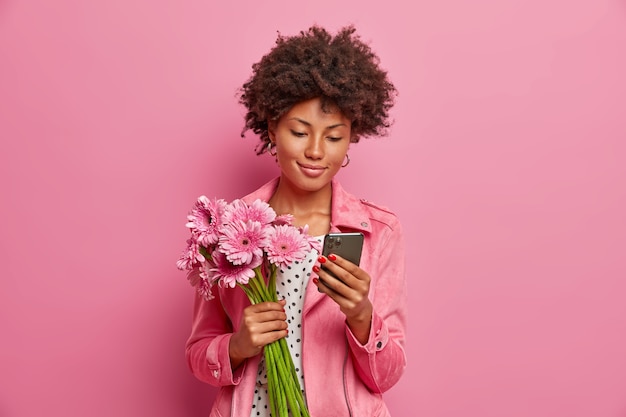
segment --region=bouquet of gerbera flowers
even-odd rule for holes
[[[302,261],[311,249],[320,250],[320,243],[308,235],[307,227],[299,228],[292,225],[292,215],[277,216],[273,209],[265,202],[257,200],[247,205],[242,199],[228,203],[222,199],[209,199],[202,195],[197,200],[187,218],[191,236],[187,241],[187,247],[177,262],[177,268],[188,271],[187,276],[190,282],[206,300],[212,299],[212,286],[216,284],[223,287],[241,287],[253,304],[268,301],[277,302],[276,283],[276,273],[279,268],[285,269],[295,261]],[[287,417],[289,410],[293,416],[309,416],[309,414],[285,337],[277,341],[265,346],[264,353],[268,379],[268,392],[272,415],[276,417]]]

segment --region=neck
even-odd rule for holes
[[[275,210],[277,214],[291,214],[294,218],[294,226],[300,226],[309,225],[309,234],[314,235],[321,235],[327,233],[330,228],[331,207],[332,187],[330,183],[322,189],[314,191],[305,191],[289,186],[288,182],[281,178],[275,192],[269,201],[270,206]]]

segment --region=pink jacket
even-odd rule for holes
[[[367,417],[390,416],[381,394],[390,388],[400,379],[406,364],[405,350],[406,298],[404,244],[401,228],[397,217],[387,210],[355,197],[344,191],[337,181],[333,179],[331,231],[362,231],[365,236],[361,267],[371,275],[370,298],[374,306],[374,313],[368,342],[364,346],[356,340],[345,323],[345,318],[334,301],[319,292],[311,280],[306,289],[303,317],[303,365],[307,403],[312,417],[340,416]],[[220,288],[214,287],[215,300],[207,301],[197,296],[194,307],[192,330],[186,346],[186,356],[192,372],[198,379],[220,388],[210,415],[216,417],[250,417],[258,365],[261,356],[250,358],[235,370],[231,369],[228,351],[229,339],[239,325],[242,311],[250,303],[241,289]],[[279,184],[276,178],[243,199],[249,202],[259,198],[267,202]]]

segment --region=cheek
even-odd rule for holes
[[[277,148],[277,155],[279,159],[285,159],[287,158],[292,159],[297,153],[297,149],[284,143],[281,143]]]
[[[343,164],[345,157],[345,153],[340,153],[342,154],[337,154],[333,159],[334,165],[339,166]]]
[[[340,164],[342,164],[345,159],[347,154],[349,150],[349,142],[348,144],[336,148],[333,153],[333,160],[339,163]]]
[[[282,161],[284,166],[293,160],[299,159],[298,156],[297,149],[291,146],[279,146],[277,150],[277,154],[276,159],[280,167]]]

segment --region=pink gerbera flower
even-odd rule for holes
[[[294,227],[286,225],[277,225],[271,229],[268,240],[268,244],[266,248],[268,260],[273,264],[281,268],[285,268],[295,261],[304,259],[310,249],[310,245],[300,231]]]
[[[212,285],[206,281],[201,279],[196,288],[198,293],[206,300],[208,301],[214,298],[216,297],[212,294]]]
[[[254,257],[261,257],[263,254],[263,248],[266,244],[270,226],[265,226],[258,222],[249,220],[246,222],[238,220],[233,223],[224,226],[221,231],[222,232],[219,238],[219,251],[225,254],[230,262],[236,265],[249,264]]]
[[[255,200],[252,204],[248,205],[242,200],[235,200],[227,206],[224,214],[223,223],[230,223],[238,221],[247,221],[249,220],[258,222],[264,225],[272,222],[276,218],[276,214],[269,204],[259,199]]]
[[[187,278],[189,282],[192,287],[196,287],[200,282],[202,280],[201,273],[201,269],[198,267],[194,267],[193,269],[189,270],[187,274]]]
[[[211,289],[214,283],[214,272],[210,270],[215,266],[211,261],[208,260],[193,267],[187,274],[187,278],[191,286],[196,288],[198,293],[207,300],[210,300],[214,298]]]
[[[207,259],[206,262],[201,263],[199,267],[199,271],[200,271],[199,275],[201,279],[207,282],[211,285],[215,284],[215,279],[214,274],[212,270],[215,266],[215,263],[211,255],[210,259]]]
[[[262,261],[262,257],[254,257],[251,263],[240,265],[235,265],[228,260],[225,254],[216,250],[213,254],[213,259],[215,263],[215,267],[210,269],[213,274],[213,280],[218,282],[220,286],[226,286],[232,288],[237,284],[247,285],[249,280],[255,276],[254,268],[258,267]]]
[[[207,247],[218,242],[218,230],[222,223],[222,217],[227,204],[225,200],[221,199],[216,199],[210,200],[205,196],[200,196],[197,200],[191,212],[187,217],[188,221],[186,227],[191,229],[192,234],[200,245]]]
[[[179,259],[176,264],[179,270],[190,270],[198,263],[204,262],[205,258],[199,251],[199,245],[195,240],[191,238],[187,240],[187,246],[186,250],[182,253]]]
[[[291,225],[293,221],[293,215],[289,214],[283,214],[277,216],[274,221],[274,225]]]
[[[318,238],[309,235],[308,232],[309,227],[307,223],[306,225],[299,229],[301,234],[305,237],[306,241],[309,243],[310,247],[320,253],[322,252],[322,245]]]

